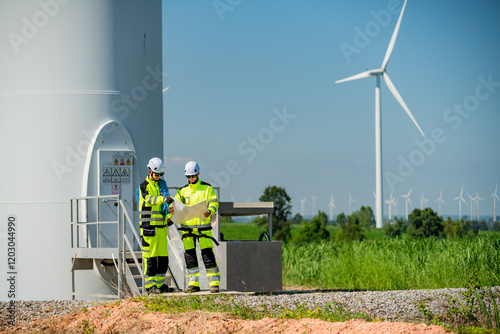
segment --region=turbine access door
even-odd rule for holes
[[[133,188],[134,166],[135,149],[128,131],[119,122],[111,121],[102,125],[95,138],[88,166],[88,173],[87,188],[83,196],[99,196],[118,195],[123,204],[123,209],[127,211],[129,217],[133,217],[133,197],[136,192]],[[107,223],[118,221],[117,210],[118,204],[115,196],[114,198],[102,198],[92,207],[88,207],[88,214],[96,217],[98,221],[102,222],[99,227],[89,226],[89,232],[90,247],[117,247],[118,239],[118,226],[114,223]],[[127,234],[129,240],[133,240],[132,231],[128,227]],[[134,249],[140,245],[133,245]]]

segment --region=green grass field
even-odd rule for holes
[[[380,228],[364,233],[368,240],[361,242],[323,242],[297,246],[292,243],[283,245],[283,286],[295,285],[331,289],[391,290],[451,288],[466,287],[471,278],[478,281],[481,286],[500,286],[500,233],[480,233],[477,237],[453,239],[419,239],[409,240],[404,237],[399,239],[389,239]],[[257,240],[262,231],[252,223],[221,223],[221,230],[226,240]],[[299,231],[302,225],[292,225],[292,234],[293,238]],[[327,226],[333,237],[337,231],[334,226]]]

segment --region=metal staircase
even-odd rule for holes
[[[141,239],[134,225],[133,220],[119,194],[106,196],[94,196],[75,198],[71,199],[71,233],[72,281],[72,300],[77,296],[104,298],[123,298],[127,296],[136,296],[144,293],[144,272],[141,248]],[[111,293],[101,294],[93,292],[89,293],[79,293],[75,278],[75,270],[94,270],[107,285]],[[169,260],[171,264],[165,278],[168,285],[178,290],[179,286],[177,282],[184,279],[186,275],[182,259],[179,255],[179,246],[169,249]],[[170,244],[175,245],[181,241],[176,228],[169,228],[168,236]],[[175,278],[170,267],[175,268]]]

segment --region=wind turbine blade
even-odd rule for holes
[[[367,71],[360,73],[350,77],[344,79],[338,80],[335,82],[336,84],[348,81],[350,81],[365,78],[367,78],[373,76],[371,73],[371,71]]]
[[[399,18],[392,36],[387,50],[381,68],[384,72],[387,65],[392,52],[395,44],[398,33],[402,19],[404,11],[406,6],[407,0],[405,0],[404,4],[401,11]]]
[[[400,104],[416,126],[425,139],[425,135],[416,121],[400,95],[392,82],[386,72],[385,74],[384,72],[383,76],[387,86],[396,99]]]

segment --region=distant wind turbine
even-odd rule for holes
[[[301,215],[303,218],[304,214],[304,204],[306,200],[305,197],[304,199],[300,199],[301,205]]]
[[[496,200],[499,200],[500,202],[500,199],[497,193],[498,185],[497,183],[494,193],[489,197],[493,197],[494,209],[494,215],[493,220],[495,223],[496,219]]]
[[[425,135],[416,121],[387,74],[386,69],[388,63],[395,44],[407,1],[405,0],[394,31],[384,58],[382,64],[381,68],[373,70],[368,70],[350,77],[336,81],[338,83],[376,76],[375,99],[375,146],[376,168],[376,227],[381,228],[383,224],[383,207],[382,202],[383,198],[382,189],[382,156],[381,133],[381,111],[380,88],[380,76],[383,77],[388,88],[424,137]]]
[[[475,206],[475,202],[476,198],[471,196],[468,192],[467,194],[470,199],[471,209],[470,221],[475,218],[475,214],[474,212]]]
[[[413,205],[411,204],[410,195],[412,191],[412,189],[411,187],[407,195],[401,195],[401,197],[405,198],[406,208],[406,220],[408,220],[408,204]]]
[[[335,206],[334,202],[335,202],[333,198],[333,195],[331,195],[331,199],[329,204],[330,212],[330,221],[333,221],[333,208],[335,208]]]
[[[421,198],[420,202],[421,210],[422,210],[427,207],[428,199],[425,198],[423,194],[423,192],[421,192]]]
[[[461,204],[463,201],[466,205],[467,203],[463,197],[463,187],[462,187],[460,195],[453,200],[458,200],[459,206],[459,219],[461,219]]]
[[[439,216],[442,216],[441,211],[441,204],[443,203],[447,203],[443,200],[442,195],[442,191],[440,191],[440,195],[439,197],[436,201],[438,202],[439,208]]]
[[[393,220],[392,219],[392,207],[395,203],[394,202],[393,194],[392,190],[390,196],[389,200],[385,200],[386,204],[388,204],[389,216],[389,221]]]
[[[476,216],[477,214],[477,218],[478,222],[480,218],[479,209],[479,201],[484,199],[482,198],[478,195],[478,192],[476,192],[476,196],[475,196],[477,207]]]

